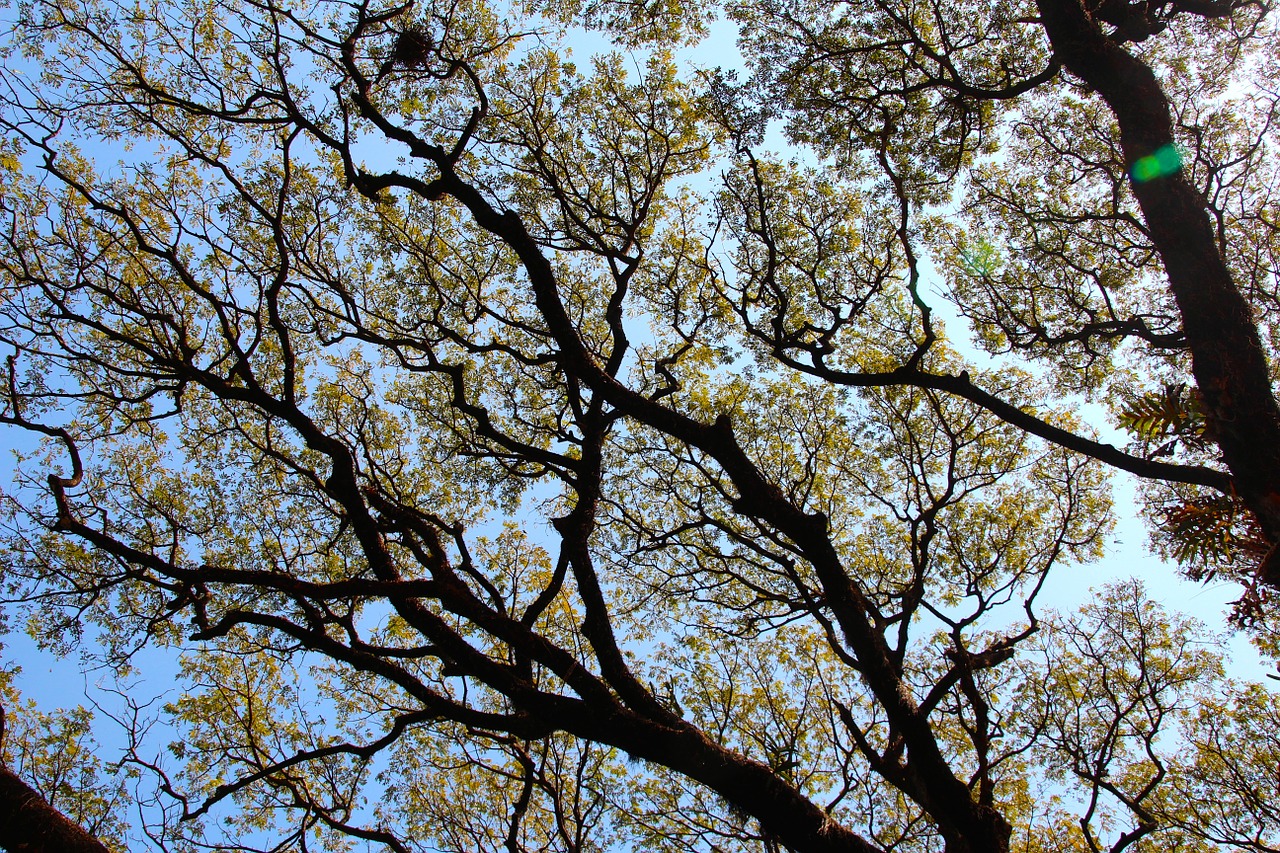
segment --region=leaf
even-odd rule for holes
[[[1172,540],[1172,556],[1196,578],[1206,580],[1216,575],[1218,566],[1243,560],[1254,562],[1261,560],[1268,550],[1254,518],[1237,498],[1224,495],[1214,495],[1192,499],[1166,509],[1162,527]]]
[[[1161,391],[1149,393],[1131,400],[1119,413],[1119,425],[1147,445],[1160,441],[1162,445],[1148,455],[1169,455],[1176,444],[1167,439],[1179,440],[1198,448],[1204,446],[1207,424],[1198,391],[1182,383],[1165,386]]]

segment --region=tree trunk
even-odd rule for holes
[[[0,847],[11,853],[110,853],[102,843],[45,801],[43,797],[9,769],[0,766]]]
[[[1266,356],[1250,305],[1235,284],[1218,247],[1203,197],[1181,170],[1169,175],[1131,183],[1180,312],[1192,359],[1193,372],[1209,418],[1209,423],[1238,494],[1257,519],[1273,549],[1259,569],[1259,579],[1273,587],[1280,587],[1280,561],[1275,544],[1280,541],[1280,413],[1271,384]],[[1037,0],[1042,20],[1054,51],[1064,66],[1106,101],[1119,123],[1121,145],[1131,177],[1136,162],[1175,142],[1170,104],[1150,67],[1107,36],[1080,0]]]

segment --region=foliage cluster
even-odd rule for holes
[[[1273,650],[1267,598],[1280,584],[1280,413],[1272,388],[1280,330],[1276,140],[1280,36],[1265,4],[1248,0],[932,0],[528,1],[24,0],[10,7],[0,105],[0,346],[8,357],[0,422],[36,435],[3,499],[3,595],[35,638],[126,680],[157,649],[179,662],[178,687],[157,706],[123,695],[127,788],[79,750],[89,719],[25,711],[3,754],[71,817],[128,849],[555,851],[1200,851],[1280,848],[1280,700],[1264,686],[1228,679],[1218,638],[1121,581],[1072,614],[1040,601],[1050,576],[1088,577],[1113,525],[1110,478],[1122,471],[1143,481],[1155,544],[1193,574],[1241,583],[1240,617]],[[737,27],[746,73],[694,69],[683,59],[720,19]],[[605,32],[628,50],[575,61],[568,48],[585,29]],[[1098,439],[1093,411],[1133,436],[1123,450]],[[143,807],[124,820],[124,791]]]

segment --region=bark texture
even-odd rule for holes
[[[97,839],[49,804],[42,796],[8,768],[0,766],[0,847],[11,853],[109,853],[108,848]]]

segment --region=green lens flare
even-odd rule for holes
[[[1132,176],[1135,182],[1144,183],[1162,177],[1177,173],[1182,168],[1182,158],[1176,146],[1171,143],[1161,147],[1151,154],[1138,159],[1132,167]]]

